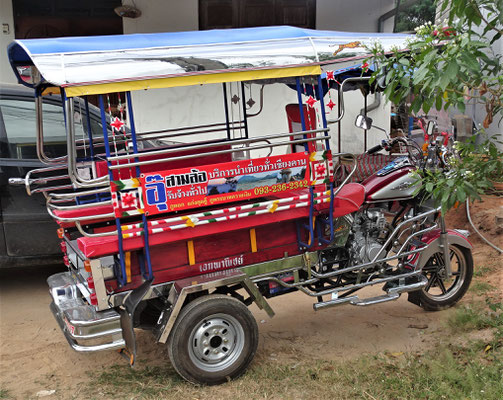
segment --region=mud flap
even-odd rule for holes
[[[136,340],[134,331],[133,318],[136,308],[147,293],[152,285],[153,279],[151,279],[144,282],[130,293],[125,300],[120,308],[122,334],[125,341],[126,347],[121,350],[121,354],[127,358],[131,366],[133,366],[136,358]]]
[[[420,290],[416,290],[418,291],[409,292],[408,295],[408,301],[418,306],[421,306],[420,297]]]

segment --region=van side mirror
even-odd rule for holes
[[[356,117],[355,124],[356,127],[366,130],[369,130],[372,126],[372,122],[373,122],[372,118],[366,116],[362,114],[361,114]]]

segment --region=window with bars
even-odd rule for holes
[[[288,25],[314,29],[316,16],[316,0],[199,0],[199,26],[200,30],[213,29],[234,28],[279,25]]]

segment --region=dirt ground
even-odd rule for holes
[[[313,357],[331,359],[353,359],[364,353],[423,351],[434,345],[446,332],[445,322],[453,309],[431,314],[408,302],[405,295],[396,301],[373,306],[357,308],[349,305],[314,312],[312,306],[313,300],[300,293],[294,293],[269,301],[277,315],[271,319],[254,307],[253,311],[259,324],[260,340],[258,352],[260,360],[275,359],[286,360]],[[112,365],[126,362],[116,353],[81,354],[72,351],[65,340],[49,310],[50,299],[45,280],[49,275],[61,271],[62,267],[55,266],[32,269],[0,270],[0,339],[1,343],[0,388],[8,390],[8,395],[21,399],[34,399],[44,397],[51,399],[86,398],[81,387],[90,379],[87,372],[104,370]],[[471,209],[475,225],[501,248],[503,244],[503,201],[501,197],[486,197],[483,203],[475,204]],[[501,297],[503,290],[503,257],[473,234],[470,239],[474,246],[475,269],[492,266],[495,270],[483,278],[495,288],[493,295]],[[154,343],[149,332],[138,331],[139,351],[137,367],[143,367],[169,361],[163,345]],[[448,217],[448,227],[471,230],[462,207]],[[470,293],[460,302],[466,304],[473,300],[475,295]],[[381,292],[379,288],[371,290]]]

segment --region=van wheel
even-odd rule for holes
[[[176,371],[186,380],[193,383],[212,385],[223,383],[236,378],[243,374],[255,355],[258,343],[258,329],[254,317],[245,305],[237,299],[223,295],[207,295],[198,298],[191,302],[183,308],[170,334],[168,342],[168,351],[171,362]]]
[[[450,245],[450,250],[452,277],[448,278],[446,276],[444,257],[443,253],[439,252],[432,255],[424,267],[422,271],[428,280],[427,284],[419,293],[419,300],[422,307],[428,311],[437,311],[445,309],[454,305],[462,298],[468,289],[472,279],[473,273],[473,258],[469,249],[455,245]]]

